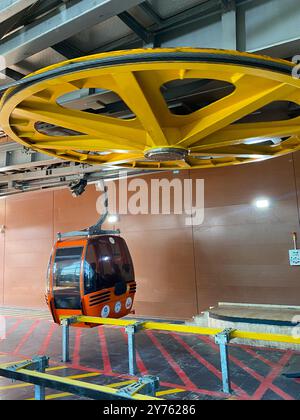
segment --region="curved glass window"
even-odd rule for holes
[[[50,278],[51,268],[52,258],[52,254],[51,254],[48,265],[47,269],[46,280],[46,292],[49,293],[50,291]]]
[[[100,276],[100,281],[103,288],[109,288],[114,287],[118,283],[126,283],[134,280],[134,274],[132,261],[126,244],[122,238],[116,237],[104,237],[98,240],[97,248],[98,250],[98,261]]]
[[[57,248],[53,268],[53,288],[55,303],[57,309],[78,309],[81,307],[80,290],[80,284],[81,262],[83,247],[75,247],[71,248]]]
[[[97,261],[94,246],[93,244],[88,244],[84,264],[84,288],[85,294],[93,293],[97,291],[99,289],[98,286],[98,278]]]

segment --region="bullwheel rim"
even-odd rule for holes
[[[69,61],[44,69],[22,80],[19,86],[8,89],[1,101],[0,125],[12,139],[39,152],[68,160],[97,165],[154,170],[172,170],[204,168],[241,164],[260,161],[300,150],[300,117],[258,122],[248,122],[246,117],[277,101],[288,102],[300,107],[300,80],[292,77],[293,63],[242,53],[211,50],[185,49],[161,49],[156,50],[139,50],[102,54]],[[162,90],[173,83],[187,83],[192,80],[213,81],[226,85],[227,94],[194,110],[183,114],[174,113]],[[129,110],[129,116],[122,118],[68,108],[60,102],[61,98],[84,89],[97,89],[115,94]],[[64,132],[49,135],[42,130],[43,123]]]

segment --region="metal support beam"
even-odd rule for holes
[[[26,8],[25,10],[24,10],[13,16],[4,22],[1,23],[0,28],[0,39],[1,39],[7,34],[16,28],[16,26],[18,26],[26,14],[27,12]]]
[[[63,319],[61,322],[62,330],[62,361],[63,363],[67,363],[70,362],[69,342],[70,330],[71,318],[67,319]]]
[[[224,331],[220,333],[215,336],[215,341],[219,346],[220,350],[221,366],[222,376],[223,388],[223,392],[226,394],[230,394],[232,393],[230,376],[229,364],[228,349],[228,345],[230,341],[231,337],[232,329],[225,329]]]
[[[128,337],[128,355],[129,371],[129,375],[134,376],[135,376],[137,372],[136,351],[135,334],[142,329],[143,329],[143,322],[136,322],[136,323],[132,325],[128,325],[125,329],[126,332]]]
[[[226,13],[228,12],[236,9],[236,1],[234,0],[221,0],[222,5],[224,13]]]
[[[153,45],[150,47],[160,47],[163,42],[161,39],[164,35],[170,36],[173,32],[175,40],[178,34],[178,29],[182,27],[187,27],[192,23],[198,22],[200,19],[205,20],[208,14],[214,13],[215,14],[221,15],[220,0],[211,0],[179,13],[171,17],[165,19],[159,16],[147,1],[140,4],[139,7],[156,22],[151,28],[153,39]],[[131,34],[121,39],[115,40],[91,51],[90,54],[106,51],[114,50],[131,47],[136,42],[139,40],[136,34]]]
[[[151,5],[148,1],[144,1],[144,2],[139,5],[139,6],[147,15],[153,19],[156,24],[161,25],[164,21],[164,19],[153,9]]]
[[[90,50],[90,54],[94,54],[104,52],[117,50],[122,49],[126,46],[127,47],[133,45],[138,42],[141,43],[141,41],[134,32],[121,39],[117,39],[91,51]],[[143,45],[139,45],[140,48]]]
[[[122,22],[126,25],[141,39],[146,43],[150,43],[151,42],[153,38],[153,34],[146,29],[131,15],[127,12],[123,12],[118,15],[118,16]]]
[[[35,370],[39,371],[37,372],[45,373],[46,369],[49,365],[49,360],[47,357],[43,356],[44,357],[39,357],[33,358],[33,360],[36,366]],[[40,385],[35,385],[35,400],[45,400],[45,387]]]
[[[9,68],[7,68],[5,72],[5,75],[11,79],[12,79],[16,81],[20,80],[25,77],[25,75],[13,69]]]
[[[202,19],[207,19],[207,16],[213,13],[221,13],[220,4],[219,0],[211,0],[200,4],[193,7],[168,18],[163,20],[163,22],[158,29],[156,33],[160,36],[168,34],[171,32],[177,33],[179,28],[186,26],[190,24],[198,21]]]
[[[72,45],[65,41],[63,41],[59,43],[52,46],[53,51],[54,50],[63,56],[67,59],[71,59],[79,57],[86,55],[86,53],[85,53],[76,47]]]
[[[222,40],[224,49],[237,50],[237,17],[235,5],[235,2],[226,0],[226,7],[222,16]]]
[[[36,0],[1,0],[0,5],[0,23],[1,23],[9,19],[20,12],[24,10],[32,5],[38,1]]]
[[[30,56],[73,36],[78,33],[110,18],[141,3],[142,0],[112,0],[82,0],[79,2],[73,0],[61,6],[49,14],[33,23],[29,27],[25,27],[13,33],[5,38],[0,46],[0,54],[6,62],[6,66],[10,66],[23,60]],[[4,65],[2,62],[0,70],[4,70]]]
[[[46,14],[59,6],[64,2],[67,2],[64,0],[48,0],[46,1],[40,1],[35,4],[30,10],[30,12],[26,17],[23,23],[24,25],[28,25],[41,16]]]
[[[153,400],[159,400],[161,399],[150,395],[151,394],[158,389],[158,378],[154,377],[146,377],[138,379],[138,384],[135,388],[141,389],[143,393],[133,392],[123,392],[108,386],[104,386],[80,381],[64,377],[51,375],[41,372],[35,370],[39,367],[36,367],[37,358],[34,359],[12,364],[6,364],[0,365],[0,378],[1,376],[15,380],[33,384],[40,387],[53,389],[72,394],[97,400],[140,400],[144,401]],[[48,359],[44,355],[42,358]],[[39,397],[37,393],[35,397]]]

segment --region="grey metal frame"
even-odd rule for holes
[[[67,3],[60,6],[51,13],[40,19],[30,25],[20,29],[8,36],[1,42],[0,49],[0,55],[6,60],[6,67],[17,63],[53,45],[71,37],[80,31],[89,28],[141,3],[143,0],[82,0],[80,1],[72,0]]]
[[[231,338],[231,334],[235,331],[232,329],[226,329],[214,337],[216,344],[219,345],[221,370],[222,374],[222,386],[224,394],[229,395],[233,393],[231,385],[231,381],[229,363],[229,346]],[[128,338],[127,342],[128,348],[128,372],[130,376],[136,376],[138,371],[137,366],[136,339],[136,334],[140,331],[142,331],[144,322],[142,321],[125,327],[125,331]],[[76,317],[64,319],[60,322],[63,327],[62,332],[62,361],[66,363],[71,361],[70,359],[69,344],[69,330],[72,323],[76,323]]]
[[[215,336],[215,343],[219,345],[220,350],[221,368],[222,373],[223,391],[226,394],[231,394],[232,392],[230,375],[229,362],[228,345],[230,342],[231,333],[235,330],[232,329],[225,329],[225,330]]]
[[[20,12],[34,4],[38,0],[1,0],[0,9],[0,23],[1,23],[9,19]]]
[[[106,385],[107,392],[91,389],[86,383],[79,381],[74,381],[72,385],[63,382],[63,378],[50,375],[47,378],[30,375],[30,370],[45,373],[45,369],[49,367],[49,358],[45,356],[36,356],[29,360],[6,367],[0,366],[0,376],[28,383],[32,383],[35,387],[35,400],[45,400],[45,388],[53,389],[97,400],[135,400],[135,394],[146,395],[154,398],[156,393],[159,388],[159,378],[152,376],[146,376],[139,378],[136,383],[126,387],[120,388],[117,393],[110,393]],[[24,373],[24,370],[28,370],[28,373]]]

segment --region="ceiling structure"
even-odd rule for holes
[[[1,0],[0,5],[0,70],[2,74],[0,78],[0,88],[46,66],[58,63],[64,60],[101,52],[134,48],[173,47],[187,46],[192,47],[236,49],[243,51],[264,53],[275,57],[292,58],[300,49],[300,39],[298,31],[300,20],[300,11],[296,0],[205,0],[47,0]],[[118,176],[118,169],[113,167],[92,166],[82,163],[67,162],[35,152],[11,141],[0,128],[0,196],[39,189],[61,187],[84,178],[93,183],[102,178],[113,178]],[[120,118],[128,116],[128,110],[115,106],[117,99],[112,95],[92,88],[74,96],[63,98],[65,104],[81,110],[83,106],[96,110],[104,106]],[[194,109],[196,96],[192,86],[182,87],[175,95],[172,89],[167,93],[177,110]],[[300,115],[298,107],[293,104],[278,104],[276,109],[268,110],[269,113]],[[216,87],[212,86],[207,93],[209,97],[215,95]],[[46,131],[58,129],[48,125],[41,127]],[[137,174],[136,170],[131,170],[130,174]]]

